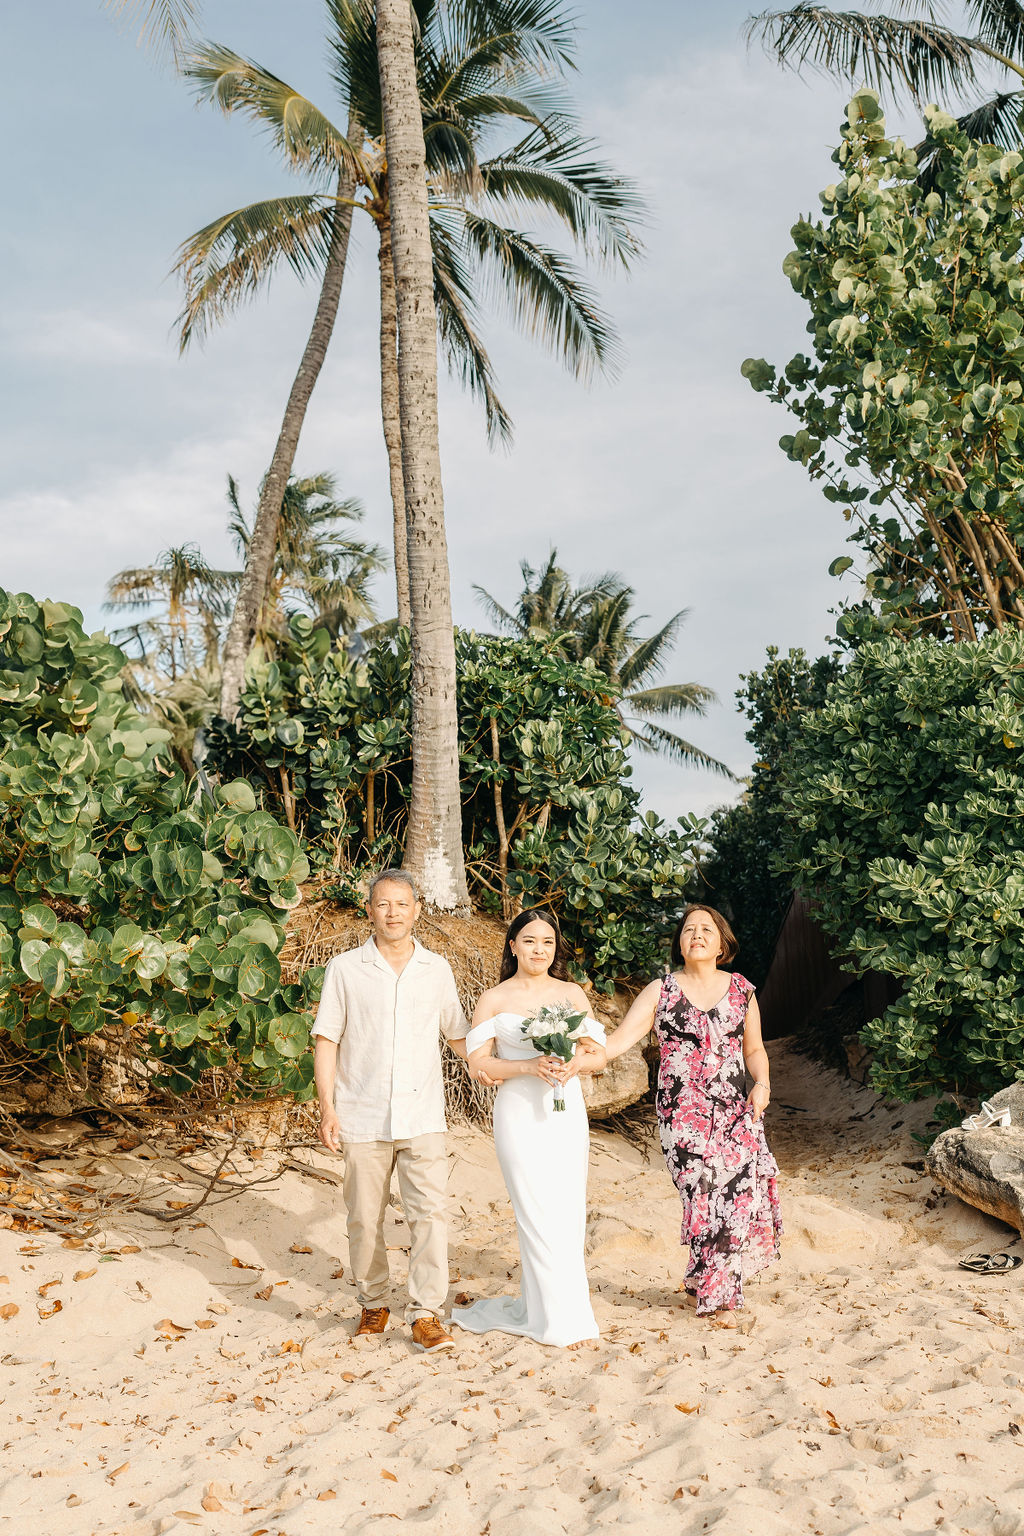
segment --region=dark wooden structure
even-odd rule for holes
[[[899,985],[890,977],[872,972],[859,978],[846,971],[830,953],[826,937],[815,919],[812,908],[803,896],[794,892],[780,928],[766,980],[758,995],[766,1039],[800,1033],[827,1012],[848,989],[855,987],[861,992],[860,1008],[863,1023],[880,1016],[899,993]]]

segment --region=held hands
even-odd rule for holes
[[[770,1101],[770,1090],[765,1084],[755,1083],[746,1099],[750,1107],[752,1118],[756,1123],[762,1119]]]
[[[564,1083],[581,1074],[597,1074],[603,1072],[607,1066],[607,1055],[603,1048],[597,1046],[582,1048],[578,1047],[569,1063],[559,1063],[561,1070],[560,1080]]]

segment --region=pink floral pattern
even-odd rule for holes
[[[683,1205],[681,1243],[690,1250],[684,1285],[696,1297],[698,1315],[743,1306],[742,1282],[777,1258],[782,1230],[778,1194],[778,1168],[767,1146],[762,1121],[754,1122],[746,1098],[742,1044],[747,1007],[755,987],[735,972],[723,1001],[707,1012],[694,1007],[670,972],[664,979],[654,1022],[661,1055],[656,1107],[663,1150]]]

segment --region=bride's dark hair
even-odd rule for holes
[[[562,937],[557,920],[551,912],[542,908],[529,908],[519,913],[509,926],[505,938],[500,970],[499,982],[510,979],[517,971],[517,962],[510,945],[523,928],[534,921],[542,921],[553,930],[555,937],[555,952],[548,974],[555,979],[568,981],[567,958],[567,948]]]

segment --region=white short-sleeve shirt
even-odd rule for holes
[[[343,1142],[395,1141],[446,1130],[439,1034],[451,1039],[465,1038],[468,1028],[449,963],[414,940],[414,953],[399,977],[379,952],[372,937],[364,944],[329,961],[312,1034],[338,1042],[334,1103]]]

